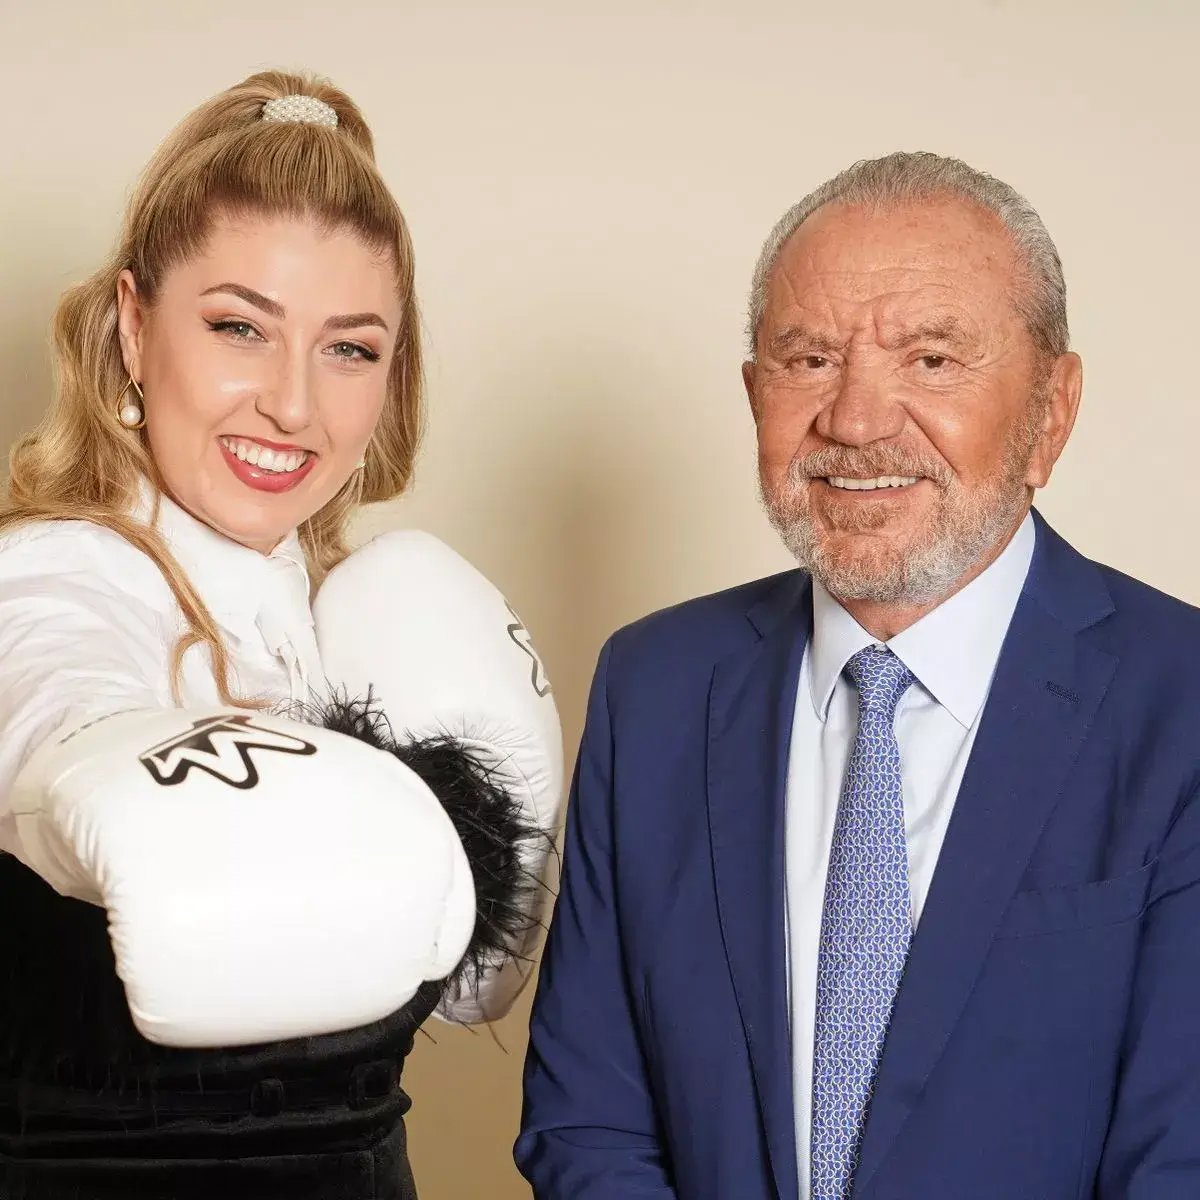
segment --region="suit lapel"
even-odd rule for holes
[[[1089,645],[1078,633],[1111,611],[1111,601],[1096,568],[1060,541],[1038,518],[1038,544],[1028,582],[1013,617],[903,979],[880,1067],[862,1147],[854,1195],[861,1198],[915,1105],[963,1009],[1002,916],[1016,889],[1087,735],[1117,664],[1113,657]]]
[[[715,671],[709,700],[708,803],[714,874],[723,941],[752,1065],[758,1104],[778,1196],[790,1200],[797,1192],[790,1039],[788,1027],[784,886],[784,802],[791,727],[800,667],[812,617],[807,577],[788,575],[770,600],[749,615],[761,637],[748,648],[723,660]]]

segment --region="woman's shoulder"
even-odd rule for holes
[[[151,558],[116,531],[87,520],[38,519],[22,522],[0,532],[0,581],[38,578],[50,585],[55,578],[72,587],[92,585],[99,591],[127,593],[154,607],[171,602],[171,592],[161,573]]]
[[[18,522],[0,532],[0,563],[71,567],[77,560],[78,555],[96,555],[122,565],[147,557],[129,541],[114,530],[89,520],[43,519],[30,519]]]

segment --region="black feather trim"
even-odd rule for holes
[[[538,896],[547,886],[524,866],[523,857],[537,850],[554,849],[552,836],[525,818],[519,801],[501,786],[496,769],[484,762],[478,753],[449,735],[399,740],[372,695],[356,700],[336,692],[327,702],[303,706],[300,718],[357,739],[394,755],[420,778],[441,802],[460,838],[472,871],[476,898],[476,919],[473,935],[463,960],[445,982],[443,995],[452,1001],[477,991],[477,982],[484,969],[498,967],[510,959],[521,957],[516,948],[528,933],[540,925]]]

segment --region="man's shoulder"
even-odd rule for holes
[[[1200,718],[1200,608],[1111,566],[1092,560],[1085,560],[1096,573],[1105,599],[1105,608],[1095,612],[1092,621],[1080,628],[1083,643],[1111,657],[1118,665],[1112,699],[1154,726],[1158,738],[1173,728],[1183,732],[1186,744],[1194,745],[1196,721]],[[1141,726],[1136,721],[1129,729]]]
[[[709,673],[715,661],[759,639],[753,621],[755,613],[769,612],[776,605],[796,595],[807,580],[807,573],[794,569],[671,605],[649,614],[619,629],[609,640],[612,668],[624,678],[652,676]]]
[[[1171,594],[1108,565],[1097,563],[1119,610],[1123,607],[1147,612],[1194,630],[1200,629],[1200,607]]]
[[[1191,657],[1200,654],[1200,608],[1082,552],[1039,518],[1038,544],[1024,591],[1054,616],[1116,656],[1155,660],[1171,646]]]
[[[1112,567],[1097,563],[1098,568],[1112,598],[1114,609],[1107,632],[1117,642],[1113,649],[1177,655],[1200,665],[1200,608]]]

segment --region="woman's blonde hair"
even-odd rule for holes
[[[422,427],[422,366],[411,241],[403,215],[377,170],[371,133],[358,108],[344,93],[320,79],[278,71],[258,73],[203,104],[180,123],[150,161],[128,207],[120,240],[106,265],[62,297],[53,325],[57,394],[39,426],[15,445],[11,454],[8,504],[0,512],[0,530],[31,519],[82,519],[111,528],[155,560],[180,605],[188,629],[175,650],[172,678],[177,697],[182,656],[193,644],[207,645],[222,702],[231,703],[228,654],[213,618],[156,529],[130,516],[143,478],[161,495],[162,482],[142,434],[124,428],[117,419],[118,398],[128,383],[118,339],[116,293],[119,273],[131,269],[142,301],[152,305],[167,272],[202,249],[216,219],[252,215],[287,215],[313,220],[329,231],[348,230],[394,261],[402,313],[384,407],[361,468],[325,506],[304,523],[299,532],[315,583],[348,553],[346,525],[356,505],[394,498],[407,487]],[[314,96],[335,110],[338,126],[262,120],[264,103],[290,95]]]

